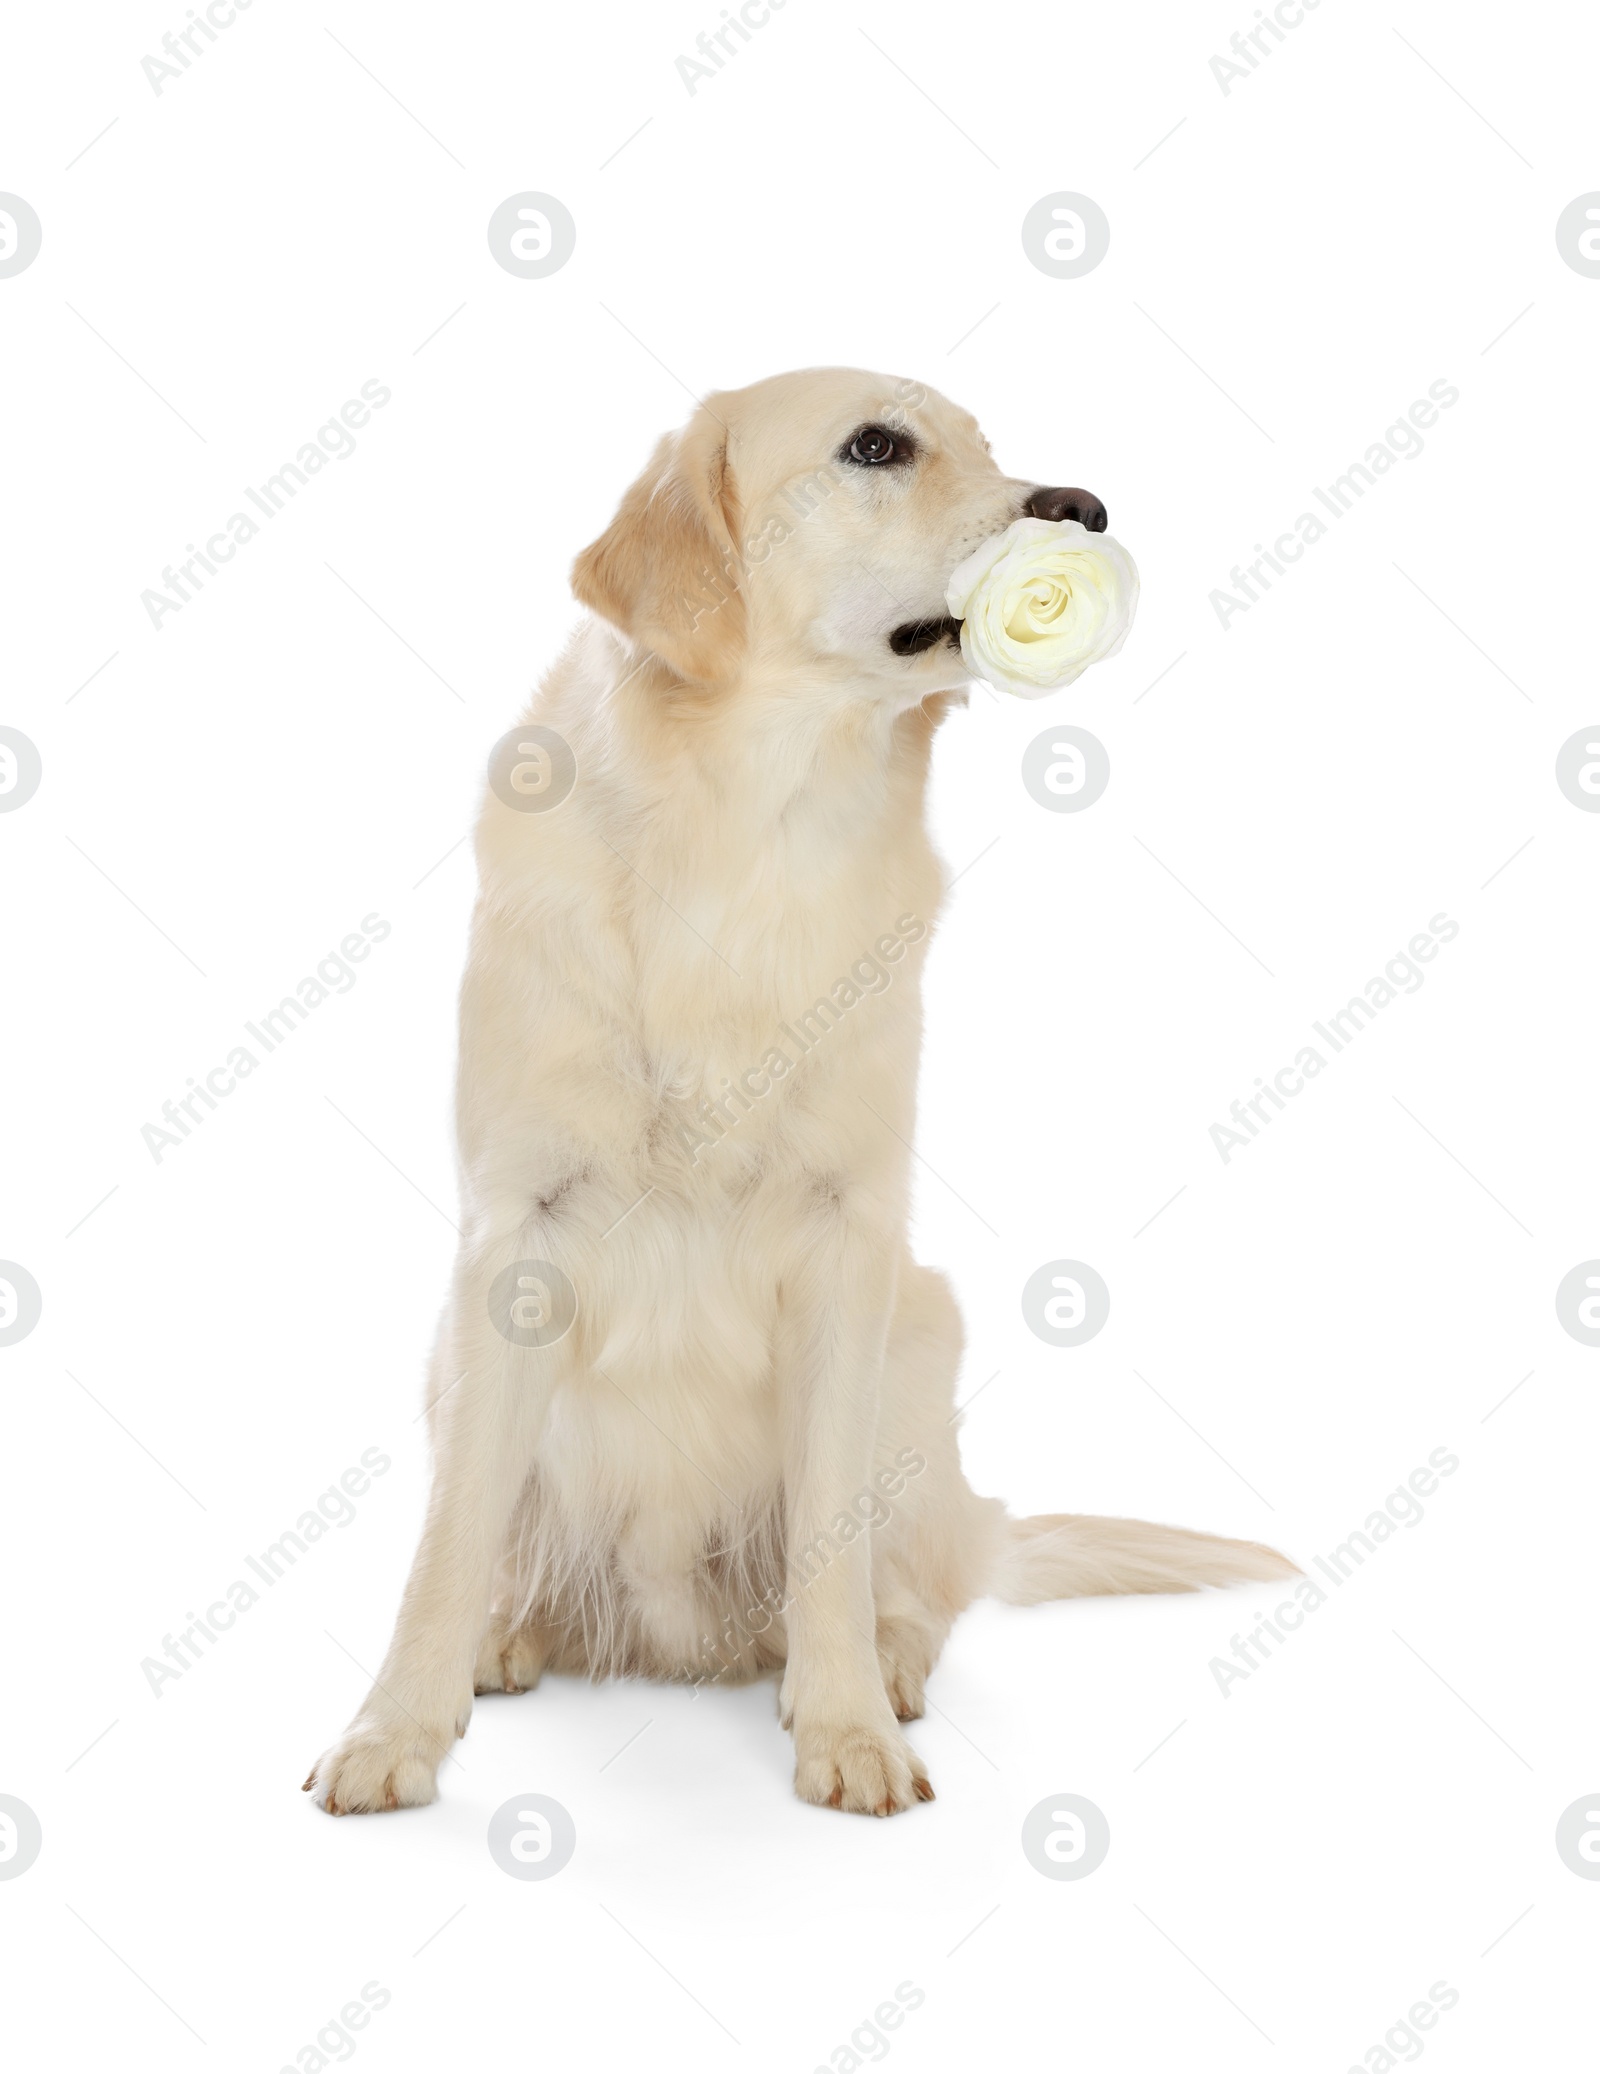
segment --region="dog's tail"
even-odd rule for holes
[[[1292,1561],[1264,1544],[1228,1539],[1186,1529],[1122,1518],[1075,1515],[1039,1515],[1010,1521],[988,1589],[991,1595],[1016,1606],[1062,1598],[1113,1594],[1190,1592],[1206,1586],[1229,1586],[1243,1581],[1281,1579],[1302,1574]]]

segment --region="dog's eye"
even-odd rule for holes
[[[878,466],[893,461],[899,451],[894,436],[879,426],[866,426],[856,434],[846,450],[845,459],[863,466]]]

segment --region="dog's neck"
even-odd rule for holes
[[[701,860],[718,877],[757,872],[775,892],[781,879],[870,875],[909,843],[921,848],[932,737],[951,700],[943,693],[913,706],[898,706],[884,685],[821,662],[814,669],[752,669],[727,685],[698,690],[650,666],[617,685],[614,716],[635,754],[627,759],[634,797],[629,806],[655,829],[669,861]]]
[[[486,904],[522,935],[568,930],[592,949],[610,941],[625,962],[612,969],[621,988],[632,989],[628,970],[681,965],[680,982],[652,998],[673,1001],[686,1026],[749,1014],[765,1024],[806,1002],[908,914],[931,926],[941,901],[941,875],[923,824],[932,735],[950,700],[947,694],[900,712],[881,685],[849,683],[839,672],[753,672],[736,683],[698,690],[636,653],[603,623],[592,620],[546,678],[531,717],[555,730],[574,751],[578,783],[555,812],[511,814],[492,801],[480,823],[478,850]]]

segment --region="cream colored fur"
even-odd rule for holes
[[[923,1765],[896,1722],[922,1713],[924,1683],[956,1613],[986,1591],[1018,1602],[1090,1592],[1178,1590],[1293,1572],[1271,1549],[1135,1522],[1072,1518],[1015,1522],[963,1479],[952,1418],[962,1330],[945,1280],[910,1258],[906,1232],[921,1022],[919,976],[943,889],[922,816],[932,734],[965,675],[952,642],[904,657],[887,645],[894,627],[943,615],[945,578],[974,546],[1018,516],[1033,484],[1001,475],[970,416],[913,383],[828,369],[713,396],[658,453],[573,576],[589,615],[541,687],[527,718],[558,731],[576,755],[577,784],[553,811],[517,812],[487,794],[476,840],[481,884],[461,1004],[458,1116],[463,1240],[431,1370],[434,1489],[391,1647],[362,1711],[306,1782],[333,1813],[424,1803],[478,1692],[531,1687],[545,1668],[714,1681],[778,1668],[803,1799],[884,1814],[933,1796]],[[511,1346],[490,1320],[488,1290],[504,1267],[528,1259],[555,1263],[578,1294],[572,1329],[546,1347]],[[860,425],[903,428],[918,456],[894,469],[860,469],[835,459]]]

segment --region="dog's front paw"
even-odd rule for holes
[[[378,1718],[363,1713],[351,1725],[342,1739],[320,1757],[301,1789],[312,1793],[316,1804],[332,1814],[363,1813],[426,1805],[437,1797],[436,1772],[456,1731],[441,1736],[427,1731],[405,1717]]]
[[[796,1723],[796,1795],[809,1803],[883,1817],[910,1808],[916,1800],[932,1800],[935,1796],[926,1771],[911,1745],[894,1729],[863,1725],[807,1726]]]

